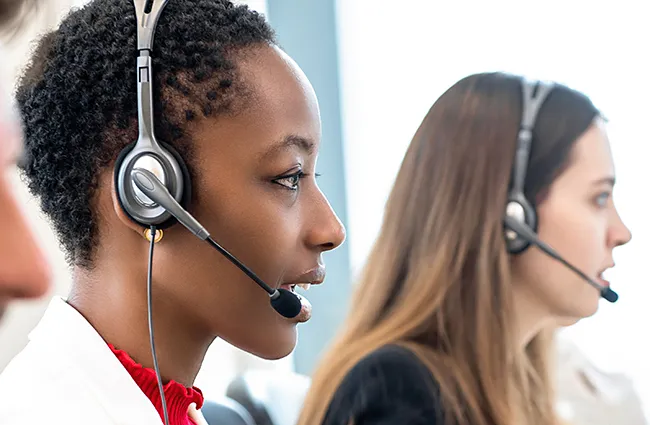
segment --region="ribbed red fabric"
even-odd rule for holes
[[[204,400],[201,390],[195,387],[187,388],[177,382],[172,380],[164,384],[163,388],[165,396],[169,418],[170,425],[195,425],[188,415],[188,409],[191,403],[195,403],[198,410],[202,407]],[[142,391],[151,401],[160,415],[162,421],[164,421],[163,409],[156,376],[154,369],[144,367],[136,362],[125,352],[114,347],[113,345],[109,344],[110,349],[114,353]]]

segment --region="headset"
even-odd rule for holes
[[[525,196],[525,182],[531,150],[534,139],[534,128],[540,109],[554,88],[554,84],[540,81],[529,81],[522,78],[522,114],[517,138],[516,147],[511,176],[511,180],[504,217],[504,234],[507,252],[512,255],[522,254],[531,245],[535,245],[546,254],[559,261],[576,273],[588,283],[600,291],[601,297],[612,303],[617,301],[618,295],[611,288],[601,285],[590,278],[584,273],[568,262],[549,246],[540,240],[537,234],[538,226],[538,219],[535,207]]]
[[[527,200],[524,192],[526,175],[533,141],[533,131],[539,111],[544,102],[553,88],[553,83],[537,82],[532,82],[522,79],[522,115],[517,139],[516,148],[506,209],[506,216],[528,227],[536,233],[538,229],[537,213],[533,205]],[[506,246],[509,253],[516,254],[524,252],[530,245],[530,241],[511,230],[506,230]]]
[[[188,168],[180,155],[170,144],[157,140],[154,130],[155,126],[152,93],[153,75],[152,58],[154,34],[160,15],[169,0],[133,0],[137,24],[137,49],[138,53],[136,65],[138,117],[138,139],[123,149],[117,157],[114,172],[114,183],[119,205],[130,220],[146,229],[145,236],[150,242],[147,283],[149,331],[153,362],[161,397],[165,424],[169,424],[166,402],[159,370],[155,348],[152,315],[152,266],[154,246],[165,229],[179,222],[199,238],[205,241],[240,269],[268,294],[273,308],[281,315],[287,318],[297,317],[302,308],[301,298],[289,290],[272,288],[235,257],[213,240],[209,233],[187,210],[190,204],[192,189]]]

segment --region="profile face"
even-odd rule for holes
[[[615,173],[609,140],[602,119],[596,119],[586,132],[576,142],[571,152],[569,166],[551,185],[547,194],[538,207],[540,239],[555,249],[562,257],[602,285],[610,285],[602,276],[604,271],[614,266],[613,249],[628,242],[632,236],[622,221],[614,204],[612,195],[615,181]],[[599,292],[568,268],[533,247],[514,260],[514,270],[517,283],[540,300],[541,308],[564,323],[568,320],[573,322],[592,315],[597,311],[600,297]]]
[[[238,114],[200,121],[191,129],[196,159],[196,196],[191,213],[208,229],[212,237],[272,287],[294,290],[297,284],[320,284],[326,278],[322,253],[335,248],[344,241],[346,231],[316,183],[316,164],[321,141],[321,129],[318,105],[313,88],[299,67],[279,48],[266,46],[236,61],[245,81],[253,87],[251,106]],[[310,319],[312,306],[304,298],[301,313],[294,319],[283,318],[271,307],[268,295],[240,270],[181,226],[177,225],[165,231],[165,237],[156,249],[155,274],[166,278],[157,283],[158,292],[187,312],[190,319],[200,327],[244,350],[264,358],[280,358],[290,353],[296,344],[296,324]]]

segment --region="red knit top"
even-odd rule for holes
[[[201,390],[195,387],[187,388],[177,382],[172,380],[163,385],[169,419],[169,425],[195,425],[188,415],[188,409],[191,403],[195,403],[198,410],[202,407],[204,400]],[[129,373],[139,387],[150,400],[155,407],[164,422],[164,418],[162,404],[155,372],[153,369],[146,368],[134,361],[126,352],[117,349],[109,343],[109,347]]]

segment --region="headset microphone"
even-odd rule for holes
[[[536,234],[527,226],[518,221],[512,217],[506,215],[504,218],[504,224],[507,229],[517,234],[517,236],[525,240],[529,243],[536,246],[549,256],[559,261],[577,274],[595,288],[599,290],[602,298],[612,303],[616,302],[618,299],[618,294],[610,288],[602,285],[594,281],[581,271],[561,257],[558,253],[549,246],[540,240]]]
[[[179,222],[197,237],[207,242],[241,270],[269,294],[272,307],[281,315],[287,318],[294,318],[300,313],[301,307],[300,299],[296,295],[285,289],[273,289],[229,252],[212,239],[208,231],[188,212],[177,202],[167,189],[153,173],[145,169],[135,168],[131,174],[133,182],[147,197],[170,213]]]

